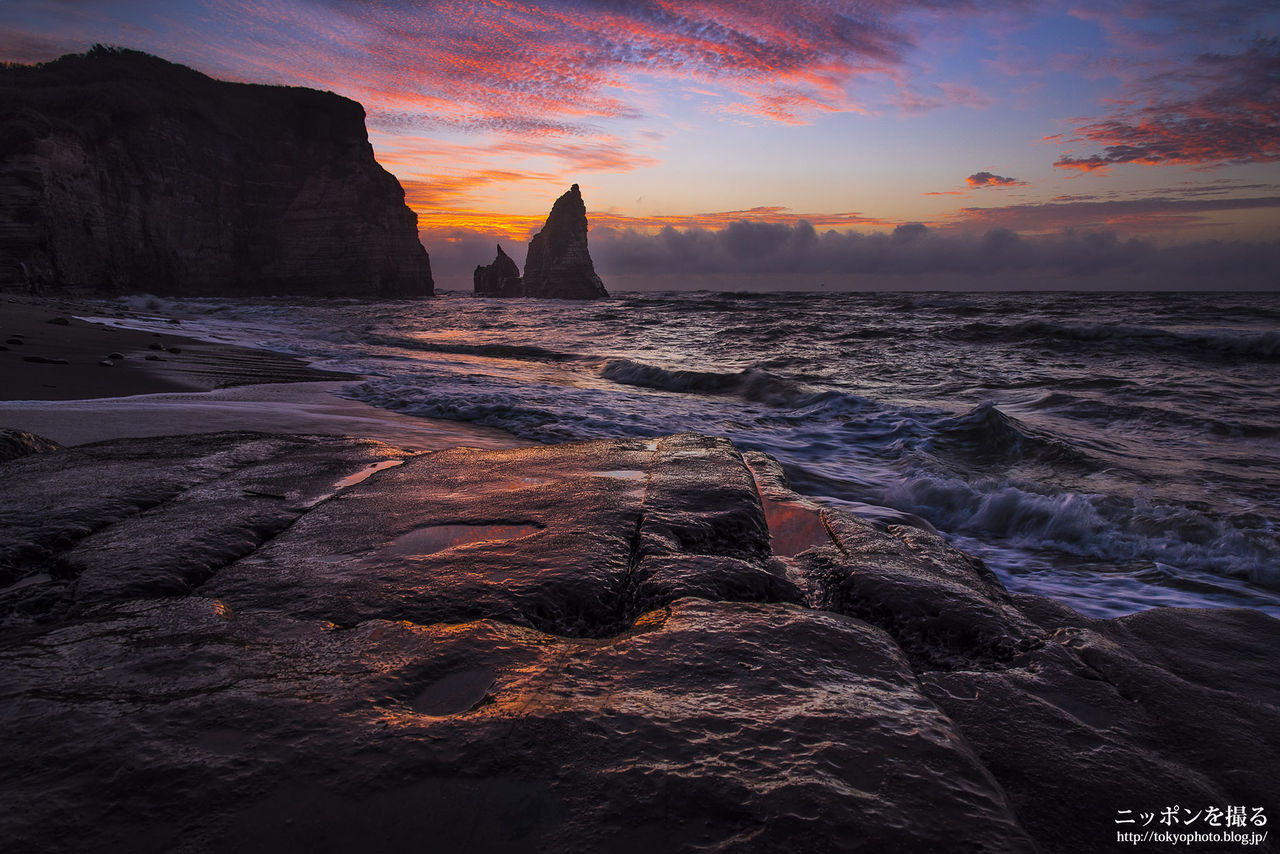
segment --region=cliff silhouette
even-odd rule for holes
[[[370,296],[377,297],[424,296],[434,293],[429,259],[417,236],[416,215],[405,205],[403,188],[373,157],[360,104],[335,94],[303,88],[230,83],[137,51],[96,46],[88,52],[33,66],[10,65],[0,68],[0,98],[8,107],[0,118],[0,283],[173,294]]]

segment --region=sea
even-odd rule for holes
[[[696,431],[730,438],[742,449],[764,451],[782,462],[794,490],[880,523],[903,522],[934,528],[958,547],[983,559],[1011,590],[1051,596],[1090,616],[1111,617],[1157,606],[1250,606],[1280,617],[1280,293],[626,293],[601,301],[499,300],[447,292],[437,298],[395,302],[124,298],[134,328],[177,331],[199,338],[257,346],[305,358],[319,367],[363,374],[343,394],[398,413],[483,424],[541,443]]]

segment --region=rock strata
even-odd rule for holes
[[[474,295],[484,297],[514,297],[522,295],[522,281],[519,269],[513,260],[498,245],[495,260],[488,265],[477,266],[473,274]]]
[[[430,265],[399,182],[374,161],[360,104],[330,93],[307,89],[227,83],[136,51],[99,48],[38,66],[10,66],[0,69],[0,95],[7,107],[0,119],[0,283],[40,292],[67,286],[170,294],[420,296],[432,294]]]
[[[387,851],[418,847],[479,851],[1074,852],[1114,847],[1118,816],[1177,806],[1277,808],[1280,759],[1280,622],[1250,610],[1156,610],[1114,620],[1090,620],[1047,598],[1009,594],[982,564],[921,527],[868,522],[790,493],[775,461],[696,434],[496,451],[458,449],[413,455],[369,440],[239,434],[101,443],[22,456],[0,465],[7,491],[0,509],[0,714],[17,737],[0,741],[2,838],[17,851],[62,851],[90,837],[100,851]]]

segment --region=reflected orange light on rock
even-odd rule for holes
[[[775,554],[784,557],[791,557],[812,548],[830,544],[831,539],[819,512],[794,502],[773,500],[762,495],[761,498],[770,534],[771,546]]]

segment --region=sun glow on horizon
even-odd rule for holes
[[[397,0],[371,0],[356,9],[317,0],[177,0],[160,8],[150,0],[52,6],[39,0],[12,0],[0,40],[0,60],[41,61],[103,41],[145,50],[224,79],[326,88],[362,102],[377,159],[401,181],[428,248],[522,242],[540,227],[553,200],[574,182],[582,185],[594,231],[658,236],[671,231],[723,231],[740,223],[870,236],[921,223],[938,233],[1007,230],[1027,237],[1100,230],[1121,241],[1273,240],[1280,227],[1280,8],[1260,0],[1217,0],[1196,4],[1082,2],[1027,5],[991,0],[941,7],[927,0],[864,3],[799,0],[777,3],[706,0],[601,6],[581,0],[448,0],[425,7]],[[646,253],[629,243],[630,259]]]

